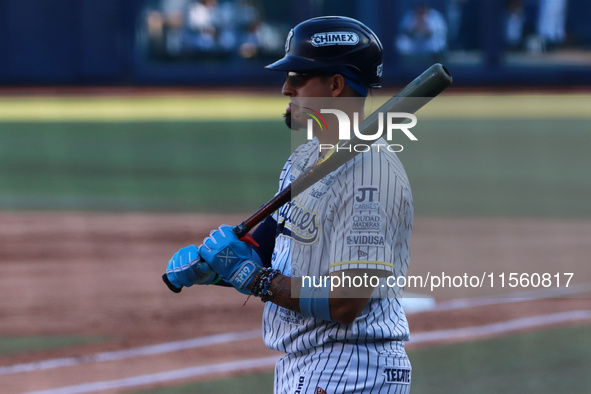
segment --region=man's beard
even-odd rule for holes
[[[304,129],[305,125],[298,121],[297,118],[295,120],[292,116],[292,112],[285,112],[283,116],[284,116],[284,119],[285,123],[290,130],[297,130]]]

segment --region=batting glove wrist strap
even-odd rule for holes
[[[250,260],[244,260],[237,268],[236,270],[230,278],[228,278],[228,282],[239,291],[245,294],[251,294],[247,288],[247,287],[255,275],[257,269],[260,265]]]

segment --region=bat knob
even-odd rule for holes
[[[164,282],[171,291],[175,293],[180,293],[182,289],[182,288],[183,287],[179,288],[173,285],[170,281],[167,276],[167,274],[163,274],[162,277],[162,278]]]

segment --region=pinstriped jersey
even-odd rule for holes
[[[413,216],[412,194],[405,171],[396,154],[387,150],[385,141],[381,139],[368,151],[360,154],[297,196],[273,214],[278,225],[272,266],[288,276],[326,277],[332,273],[341,274],[353,269],[377,269],[390,272],[394,276],[406,275],[409,262],[409,245]],[[389,287],[383,278],[361,315],[351,324],[347,325],[315,319],[267,302],[263,316],[264,341],[268,347],[288,353],[298,352],[334,341],[408,340],[409,332],[407,320],[397,295],[400,289]],[[280,190],[286,187],[310,165],[318,159],[319,141],[314,139],[296,149],[284,167],[280,177]]]

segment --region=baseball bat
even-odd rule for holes
[[[324,177],[350,160],[360,152],[350,148],[358,144],[370,144],[375,141],[361,140],[356,136],[348,140],[342,140],[321,159],[309,167],[285,188],[240,224],[233,229],[237,237],[249,242],[253,241],[248,232],[275,211],[295,197],[294,190],[298,193],[305,190]],[[361,134],[378,128],[379,117],[381,113],[396,112],[403,112],[413,114],[451,85],[453,81],[452,76],[445,67],[437,63],[427,69],[399,92],[387,101],[377,110],[361,122],[359,129]],[[174,287],[165,274],[161,277],[171,291],[178,293],[181,289]],[[415,98],[410,100],[404,100],[407,98]]]

